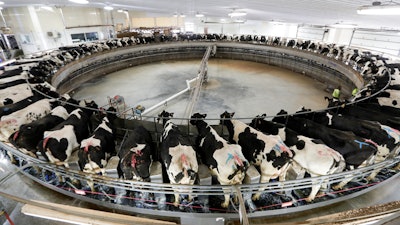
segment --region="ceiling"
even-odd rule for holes
[[[206,18],[229,18],[227,14],[234,9],[240,9],[247,12],[246,20],[273,21],[290,23],[328,26],[337,23],[355,24],[360,28],[368,28],[392,30],[400,30],[400,16],[378,16],[358,15],[355,10],[360,6],[372,4],[373,0],[248,0],[244,1],[234,0],[151,0],[89,0],[89,4],[83,5],[72,3],[67,0],[0,0],[5,3],[2,7],[5,8],[9,7],[33,5],[38,6],[60,6],[95,7],[102,8],[107,5],[113,6],[115,10],[122,9],[146,12],[146,16],[151,17],[169,17],[176,13],[185,15],[189,18],[193,18],[197,11],[204,14]],[[134,12],[129,15],[134,16]]]

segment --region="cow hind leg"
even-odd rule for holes
[[[175,197],[173,205],[176,207],[178,207],[178,206],[180,202],[180,194],[176,193],[175,192],[174,197]]]
[[[263,173],[261,175],[260,182],[261,184],[269,182],[271,178],[271,175]],[[264,188],[260,188],[257,193],[256,193],[252,196],[252,200],[255,201],[260,199],[262,192],[266,189]]]

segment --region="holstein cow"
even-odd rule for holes
[[[114,131],[113,123],[116,117],[115,111],[116,112],[115,108],[111,107],[107,110],[107,114],[103,118],[101,123],[99,124],[90,137],[81,141],[79,150],[78,155],[79,160],[78,160],[80,168],[83,172],[95,174],[105,174],[105,167],[109,158],[116,154],[115,144]]]
[[[61,106],[57,106],[47,115],[30,123],[25,124],[21,125],[17,131],[9,138],[10,142],[20,149],[21,151],[34,157],[36,157],[37,147],[38,143],[42,140],[44,132],[51,129],[57,125],[62,122],[67,118],[69,114],[65,108]]]
[[[12,134],[18,130],[21,125],[32,122],[49,114],[53,107],[57,104],[55,101],[47,99],[43,99],[33,103],[22,109],[5,116],[1,117],[0,126],[0,141],[8,141],[8,139]]]
[[[345,161],[342,155],[326,145],[320,140],[313,139],[299,134],[293,130],[286,127],[282,124],[264,120],[265,115],[259,116],[252,120],[250,126],[267,134],[280,136],[284,142],[294,153],[292,164],[292,168],[296,171],[299,176],[296,178],[303,178],[307,171],[311,177],[315,177],[329,175],[335,173],[342,172],[345,168]],[[314,185],[313,185],[310,193],[306,200],[308,202],[313,201],[316,195],[323,184],[319,183]]]
[[[325,144],[340,153],[346,161],[346,169],[352,169],[364,166],[371,165],[375,160],[375,156],[377,152],[376,144],[369,140],[357,136],[353,133],[348,131],[343,131],[327,127],[318,123],[312,121],[308,119],[291,116],[280,116],[273,119],[274,122],[279,122],[301,134],[311,138],[321,139]],[[341,189],[352,179],[345,179],[333,188],[337,189]],[[287,112],[282,110],[277,115],[287,115]]]
[[[89,121],[90,117],[93,113],[92,109],[83,111],[82,109],[78,108],[70,113],[69,117],[64,121],[52,129],[48,131],[44,132],[43,140],[40,141],[38,145],[38,149],[45,158],[49,161],[56,164],[60,165],[64,165],[65,167],[69,167],[68,160],[71,155],[73,150],[77,149],[80,145],[81,141],[89,136]]]
[[[249,164],[242,152],[241,146],[236,144],[230,144],[224,139],[218,135],[216,131],[203,120],[207,116],[204,114],[194,113],[191,118],[190,123],[196,126],[198,131],[197,144],[199,148],[202,161],[210,170],[213,175],[216,176],[221,185],[230,185],[241,184],[246,174]],[[224,202],[220,205],[224,208],[227,208],[229,204],[229,193],[225,193],[225,197]],[[237,196],[235,196],[235,200],[237,201]]]
[[[394,149],[396,145],[395,140],[392,136],[388,135],[387,131],[383,129],[379,123],[375,121],[364,120],[355,118],[351,118],[341,115],[334,114],[330,112],[317,112],[312,114],[313,120],[318,123],[329,127],[345,131],[351,131],[356,135],[368,139],[377,144],[378,151],[376,155],[375,162],[380,162],[384,160],[389,156],[390,152]],[[370,176],[371,180],[374,176]]]
[[[119,177],[123,177],[125,179],[130,180],[145,181],[150,182],[150,167],[153,160],[155,160],[155,150],[151,135],[147,129],[142,126],[137,126],[134,130],[128,131],[127,135],[124,140],[118,153],[120,159],[118,167],[118,171]]]
[[[242,151],[247,160],[260,168],[261,174],[260,182],[264,183],[268,182],[272,179],[279,177],[279,180],[284,181],[287,170],[293,156],[293,152],[287,147],[279,136],[273,135],[267,135],[251,127],[240,121],[231,119],[234,113],[229,113],[225,111],[220,117],[221,119],[220,123],[226,126],[229,132],[229,142],[238,144],[242,147]],[[260,189],[260,191],[253,196],[253,200],[259,200],[261,193],[264,189]]]
[[[177,125],[174,124],[170,119],[174,114],[164,111],[158,115],[159,119],[163,118],[163,133],[161,139],[161,143],[160,154],[162,162],[166,169],[167,174],[171,184],[179,184],[192,185],[198,182],[198,164],[195,150],[192,146],[190,140],[186,137],[182,135]],[[178,206],[180,202],[179,195],[177,192],[175,196],[174,206]],[[189,194],[188,201],[192,201],[192,198]]]

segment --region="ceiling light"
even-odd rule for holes
[[[237,17],[246,16],[247,14],[246,12],[242,11],[237,11],[236,10],[232,11],[232,12],[228,14],[228,16],[233,17]]]
[[[371,6],[362,6],[358,8],[357,12],[358,14],[367,15],[400,15],[400,4],[392,1],[390,1],[384,4],[378,1],[374,2],[373,2]]]
[[[87,0],[68,0],[71,2],[79,4],[87,4],[90,2]]]
[[[54,11],[52,7],[48,6],[42,6],[39,8],[49,11]]]
[[[179,14],[175,13],[174,12],[173,17],[178,17],[178,15]]]
[[[180,14],[180,18],[181,17],[183,18],[187,16],[183,14]]]
[[[104,9],[107,10],[113,10],[114,8],[110,6],[105,6]]]
[[[200,18],[205,16],[204,15],[204,14],[197,12],[195,16],[196,17]]]
[[[1,1],[0,0],[0,5],[3,5],[5,3]]]

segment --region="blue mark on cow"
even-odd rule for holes
[[[359,148],[362,149],[363,145],[369,146],[369,144],[368,143],[356,140],[354,140],[355,142],[359,144]]]

